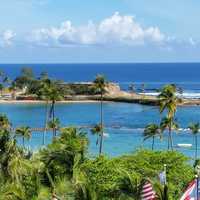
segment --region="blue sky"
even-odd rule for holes
[[[0,63],[35,63],[44,62],[48,63],[69,62],[196,62],[200,61],[200,26],[199,22],[200,14],[199,10],[200,6],[200,1],[192,0],[128,0],[50,0],[8,0],[1,2],[0,11],[2,17],[0,19]]]

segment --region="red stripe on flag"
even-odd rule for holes
[[[150,182],[146,182],[142,188],[141,195],[142,200],[155,200],[155,198],[156,196],[151,183]]]

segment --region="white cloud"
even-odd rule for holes
[[[100,23],[94,24],[91,20],[87,25],[79,26],[73,26],[71,21],[66,21],[61,24],[60,27],[42,28],[43,29],[34,30],[28,40],[37,44],[49,46],[55,46],[78,45],[95,45],[97,44],[101,45],[105,45],[109,44],[111,45],[120,44],[125,45],[123,44],[130,45],[142,45],[150,43],[153,44],[161,44],[166,41],[166,36],[160,31],[158,27],[150,27],[144,28],[137,22],[133,16],[121,15],[117,11],[114,15],[101,21]]]
[[[0,46],[8,46],[12,45],[13,40],[16,35],[12,30],[6,30],[1,33],[0,34]]]

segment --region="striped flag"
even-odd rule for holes
[[[183,195],[180,200],[200,200],[199,195],[198,184],[198,180],[196,179],[194,179],[189,185]]]
[[[154,190],[153,189],[152,184],[148,181],[146,181],[142,188],[141,196],[141,200],[155,200],[156,198],[156,194]]]

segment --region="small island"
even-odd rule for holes
[[[1,91],[0,99],[0,103],[41,103],[45,102],[45,101],[40,93],[41,86],[44,82],[46,80],[52,81],[56,86],[58,90],[62,90],[63,98],[57,100],[58,103],[84,102],[95,102],[101,100],[101,96],[94,88],[94,82],[65,82],[61,80],[55,80],[49,77],[47,72],[41,72],[40,77],[35,77],[35,76],[31,68],[27,67],[23,67],[21,71],[20,75],[12,80],[3,72],[0,72],[1,81],[0,84],[0,93]],[[131,103],[135,103],[155,106],[159,104],[159,100],[156,96],[145,94],[145,92],[139,93],[132,91],[125,91],[121,89],[118,83],[109,82],[107,81],[103,97],[103,101],[122,102]],[[191,98],[189,99],[181,97],[182,101],[177,105],[200,105],[200,99],[195,99]]]

